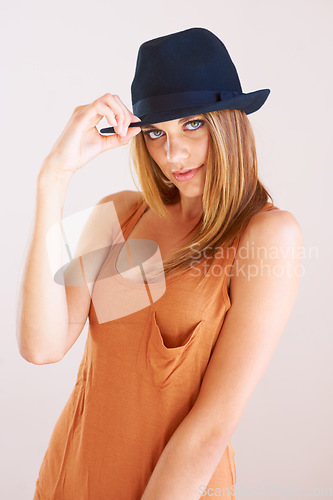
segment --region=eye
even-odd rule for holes
[[[152,129],[154,130],[143,131],[144,135],[149,137],[149,138],[153,140],[158,138],[161,137],[162,131],[158,129]],[[156,136],[152,136],[149,134],[159,134]]]
[[[163,136],[163,131],[158,129],[152,129],[150,130],[144,131],[143,134],[147,137],[152,140],[155,140]],[[186,130],[192,131],[195,131],[202,127],[205,123],[204,120],[192,120],[190,121],[185,123],[185,128],[189,125],[194,128],[190,128]]]
[[[186,125],[191,125],[192,127],[194,123],[194,128],[189,130],[196,130],[201,127],[201,125],[205,122],[202,120],[192,120],[194,121],[187,122]]]

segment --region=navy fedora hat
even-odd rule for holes
[[[144,42],[139,48],[134,76],[131,86],[131,91],[133,114],[140,118],[140,122],[133,122],[129,126],[144,126],[207,112],[226,109],[232,109],[243,110],[247,115],[256,111],[265,103],[271,89],[262,89],[247,93],[243,92],[236,68],[224,44],[217,36],[207,29],[199,27],[195,27]],[[107,127],[99,132],[114,132],[113,127]]]

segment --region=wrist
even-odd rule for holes
[[[52,186],[56,185],[61,187],[62,186],[67,187],[72,177],[74,172],[62,170],[58,168],[59,162],[51,157],[46,157],[43,162],[42,167],[39,173],[38,178],[38,184],[42,186],[51,184]]]

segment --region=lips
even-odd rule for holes
[[[195,170],[193,169],[188,169],[184,170],[178,171],[173,171],[173,174],[183,174],[192,170]]]
[[[174,177],[179,181],[186,181],[194,177],[199,170],[204,166],[202,164],[201,166],[194,169],[187,170],[185,171],[173,172]]]

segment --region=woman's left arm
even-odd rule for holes
[[[157,463],[141,500],[173,500],[177,498],[192,500],[201,497],[199,486],[208,484],[238,424],[250,397],[264,373],[271,359],[289,318],[297,296],[302,259],[303,234],[298,222],[289,211],[271,211],[259,213],[253,216],[241,238],[234,262],[230,288],[231,306],[227,313],[203,380],[197,400],[191,410],[178,427],[164,449]]]

